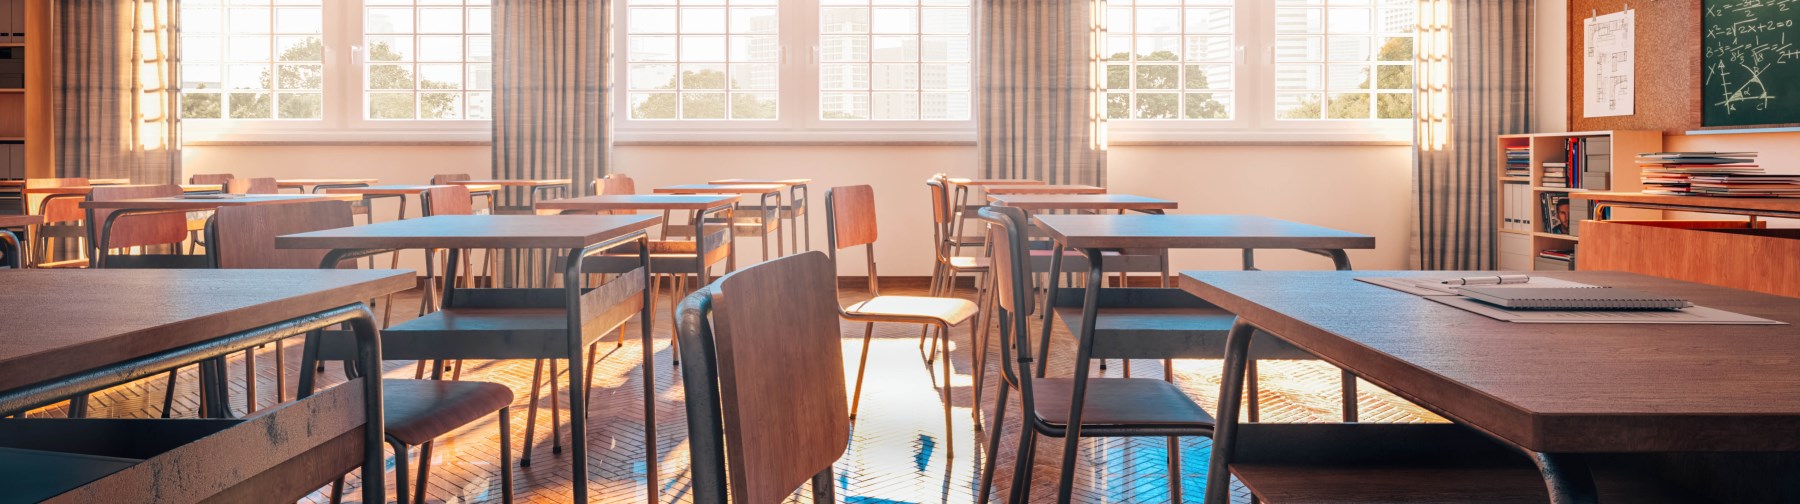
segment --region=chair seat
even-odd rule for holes
[[[991,259],[987,257],[957,256],[949,257],[950,266],[955,269],[960,270],[980,270],[984,271],[990,268],[991,264]]]
[[[1161,380],[1134,378],[1088,378],[1082,422],[1083,426],[1125,425],[1155,427],[1205,427],[1214,424],[1214,419],[1175,385]],[[1035,379],[1033,389],[1037,414],[1048,423],[1055,425],[1067,425],[1074,383],[1070,378]]]
[[[489,382],[388,379],[383,381],[383,403],[386,434],[407,445],[421,445],[510,405],[513,398],[511,390],[505,386]]]
[[[965,299],[915,296],[878,296],[871,299],[853,304],[845,308],[846,313],[853,315],[896,318],[915,318],[941,321],[949,325],[958,325],[974,316],[978,311],[978,307],[972,302]]]

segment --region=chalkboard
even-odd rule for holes
[[[1744,126],[1800,123],[1800,0],[1704,0],[1702,24],[1702,83],[1701,87],[1702,126]]]

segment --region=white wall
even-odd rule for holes
[[[1567,132],[1568,120],[1568,87],[1567,44],[1568,17],[1567,0],[1538,0],[1536,4],[1537,12],[1534,20],[1535,38],[1535,53],[1538,63],[1534,76],[1535,89],[1533,127],[1534,132]]]
[[[1402,146],[1114,146],[1109,156],[1111,191],[1180,200],[1182,213],[1230,213],[1266,215],[1376,236],[1378,249],[1350,253],[1358,269],[1401,269],[1406,267],[1407,211],[1410,198],[1410,148]],[[977,174],[978,154],[974,146],[619,146],[614,152],[614,167],[636,179],[641,192],[660,186],[722,178],[813,177],[813,247],[825,249],[823,195],[827,187],[868,183],[876,188],[881,239],[876,250],[882,275],[919,276],[929,275],[931,238],[928,198],[923,182],[936,172],[970,177]],[[491,150],[486,145],[383,146],[190,146],[183,149],[186,174],[226,172],[243,177],[369,177],[396,184],[423,183],[437,173],[489,174]],[[1239,263],[1236,252],[1176,252],[1175,269],[1235,269]],[[1295,252],[1259,253],[1258,266],[1270,269],[1328,269],[1325,258]],[[849,252],[839,273],[848,275],[861,274],[861,252]],[[393,218],[393,200],[381,200],[373,211],[379,221]],[[754,239],[743,239],[739,258],[753,260],[760,254]],[[417,215],[417,203],[409,205],[409,215]]]

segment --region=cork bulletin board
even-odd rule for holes
[[[1672,135],[1701,128],[1702,43],[1702,0],[1569,0],[1568,25],[1569,127],[1571,131],[1618,130],[1660,130]],[[1598,14],[1609,14],[1623,10],[1628,6],[1635,10],[1636,36],[1635,57],[1636,79],[1634,115],[1590,118],[1584,117],[1584,44],[1583,21]]]

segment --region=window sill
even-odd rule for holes
[[[1412,131],[1408,130],[1369,131],[1337,130],[1198,130],[1123,128],[1109,126],[1108,147],[1154,146],[1412,146]]]
[[[421,145],[470,146],[491,144],[491,131],[486,129],[472,130],[367,130],[314,131],[302,130],[268,131],[210,131],[190,129],[183,132],[183,146],[390,146]]]

